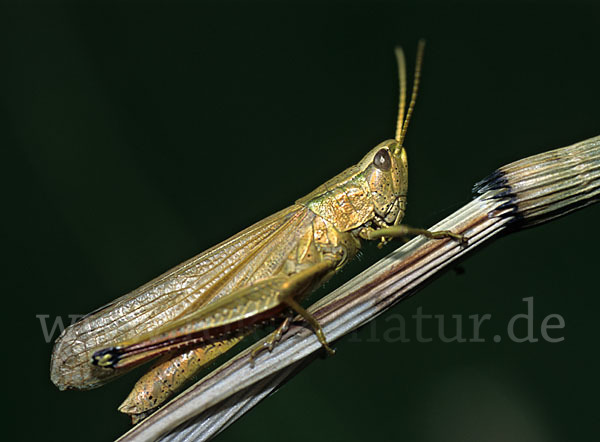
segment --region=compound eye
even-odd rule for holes
[[[374,166],[383,171],[388,171],[391,167],[391,159],[389,153],[386,149],[381,149],[375,154],[373,161]]]

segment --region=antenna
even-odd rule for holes
[[[404,53],[401,47],[396,47],[395,52],[397,60],[399,75],[400,90],[399,97],[399,113],[397,123],[396,136],[395,138],[398,142],[400,146],[402,146],[414,108],[420,83],[421,71],[425,46],[425,40],[420,39],[418,43],[416,61],[413,84],[410,102],[405,116],[406,100],[406,65]]]
[[[398,115],[397,122],[395,139],[399,140],[401,136],[405,113],[406,101],[406,85],[407,81],[405,56],[402,47],[396,47],[395,52],[398,69],[399,89]]]

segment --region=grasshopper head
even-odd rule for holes
[[[406,151],[397,140],[388,140],[379,144],[362,159],[358,166],[361,171],[370,190],[375,219],[376,223],[383,226],[397,224],[401,221],[405,209],[408,184],[408,172]]]
[[[404,52],[400,47],[396,48],[400,88],[399,107],[396,135],[395,139],[385,141],[374,148],[361,162],[362,169],[370,189],[375,218],[375,223],[381,226],[396,225],[400,223],[405,212],[408,181],[407,155],[403,143],[415,104],[420,80],[422,62],[425,42],[421,39],[418,45],[413,87],[410,101],[406,110],[406,66]]]
[[[413,87],[410,101],[406,110],[406,66],[404,53],[400,47],[396,48],[400,88],[399,107],[396,135],[395,139],[382,142],[369,152],[358,165],[362,172],[370,189],[375,224],[381,226],[398,225],[402,219],[405,211],[408,182],[407,154],[403,144],[415,104],[420,80],[422,61],[425,43],[420,39],[418,46]]]

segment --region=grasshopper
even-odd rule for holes
[[[294,313],[299,314],[312,328],[321,344],[329,353],[333,353],[319,324],[299,303],[302,298],[327,280],[357,254],[363,241],[379,240],[381,246],[392,238],[422,235],[433,239],[448,238],[464,242],[463,236],[449,231],[432,232],[400,224],[405,212],[407,197],[407,155],[403,143],[415,104],[420,80],[424,41],[418,43],[416,65],[410,102],[406,107],[406,65],[402,48],[396,48],[400,88],[396,137],[379,144],[367,153],[359,163],[347,169],[293,204],[178,266],[130,293],[91,313],[66,329],[56,341],[51,360],[51,379],[61,389],[89,389],[98,387],[144,362],[158,358],[154,365],[138,382],[119,410],[132,416],[134,423],[147,415],[180,390],[207,363],[233,347],[255,327],[268,320],[282,318],[281,324],[261,348],[270,350],[286,330]]]

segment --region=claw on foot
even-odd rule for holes
[[[446,230],[445,231],[441,231],[429,232],[432,234],[431,238],[435,239],[450,238],[458,242],[461,246],[465,246],[468,245],[468,238],[461,234],[459,234]]]
[[[288,330],[291,319],[290,317],[286,317],[282,323],[275,331],[275,332],[266,338],[262,345],[253,350],[250,355],[250,363],[251,367],[254,367],[254,363],[256,358],[262,351],[267,350],[271,353],[276,343],[280,341],[284,333]]]
[[[327,352],[329,356],[331,356],[335,355],[336,351],[330,347],[329,346],[329,345],[325,343],[325,344],[322,343],[323,346]]]

